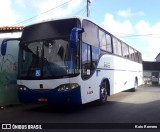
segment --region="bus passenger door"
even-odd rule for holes
[[[92,101],[96,99],[98,99],[99,91],[98,92],[99,83],[97,81],[98,76],[96,76],[97,71],[96,71],[98,63],[99,57],[99,49],[93,46],[83,43],[82,46],[82,77],[84,84],[84,94],[85,98],[84,96],[86,102],[88,102]]]

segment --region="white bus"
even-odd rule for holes
[[[126,90],[137,87],[142,84],[142,62],[141,53],[114,36],[87,18],[81,18],[73,17],[75,18],[70,18],[48,21],[31,25],[25,27],[21,36],[19,46],[18,71],[17,83],[18,85],[18,92],[19,98],[22,103],[58,104],[83,104],[97,100],[101,103],[105,103],[107,99],[107,96]]]

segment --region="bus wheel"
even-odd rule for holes
[[[107,84],[105,80],[104,83],[103,81],[100,87],[100,95],[99,104],[104,104],[107,100]]]

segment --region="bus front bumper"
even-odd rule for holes
[[[80,86],[79,86],[74,89],[73,89],[66,91],[59,91],[58,88],[54,89],[31,89],[24,87],[26,88],[19,86],[18,87],[18,94],[20,102],[24,103],[35,104],[82,104],[81,97],[81,95]]]

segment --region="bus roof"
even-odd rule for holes
[[[128,44],[121,38],[111,33],[105,29],[103,29],[105,28],[101,26],[95,22],[91,19],[87,17],[78,16],[74,16],[72,17],[66,17],[58,18],[54,19],[46,20],[39,22],[35,23],[25,26],[26,27],[34,25],[43,23],[53,21],[59,20],[63,20],[67,19],[65,20],[70,19],[76,18],[79,19],[82,23],[83,20],[87,20],[90,21],[95,24],[100,28],[104,30],[112,36],[113,36],[122,42],[128,45],[139,52],[139,51]]]

